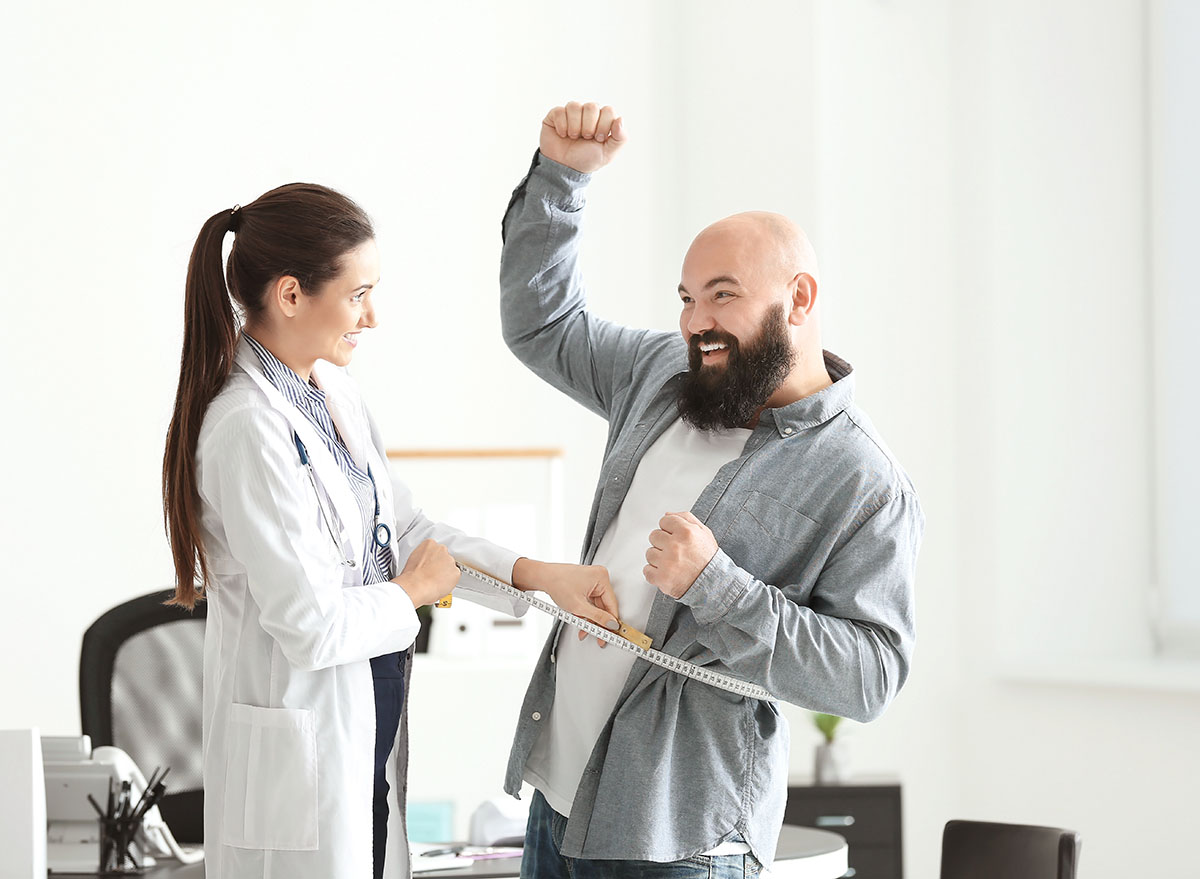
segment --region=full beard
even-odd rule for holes
[[[791,372],[796,358],[787,329],[784,306],[778,304],[765,315],[757,337],[742,347],[734,336],[718,331],[696,335],[689,340],[688,371],[677,394],[677,405],[681,418],[694,428],[705,431],[743,427],[751,421]],[[724,366],[704,366],[699,345],[713,342],[725,343],[729,348]]]

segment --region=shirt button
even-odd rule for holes
[[[531,714],[533,721],[540,721],[542,716],[540,712],[536,711]]]
[[[786,427],[783,431],[785,435],[789,435],[793,434],[794,430],[792,427]]]

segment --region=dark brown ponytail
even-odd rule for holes
[[[309,296],[339,273],[342,256],[375,236],[371,221],[357,204],[333,190],[315,184],[290,184],[270,191],[246,207],[217,213],[204,223],[191,254],[186,280],[184,337],[174,411],[167,435],[163,467],[163,499],[164,521],[172,553],[176,579],[175,597],[169,602],[191,609],[202,598],[209,576],[200,527],[200,499],[196,476],[195,455],[205,411],[231,374],[240,326],[230,294],[246,316],[260,313],[268,284],[285,275],[295,277]],[[237,231],[224,273],[221,264],[222,241],[228,231]]]

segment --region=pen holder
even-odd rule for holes
[[[145,867],[139,864],[141,853],[140,848],[135,840],[137,827],[128,822],[121,822],[100,818],[100,853],[98,874],[102,876],[120,876],[137,875],[145,872]]]

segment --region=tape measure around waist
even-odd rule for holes
[[[614,632],[559,607],[460,562],[458,566],[462,572],[504,594],[522,601],[609,644],[674,673],[741,696],[768,701],[778,701],[763,687],[711,670],[651,648],[651,639],[634,629],[622,625],[622,633]]]

